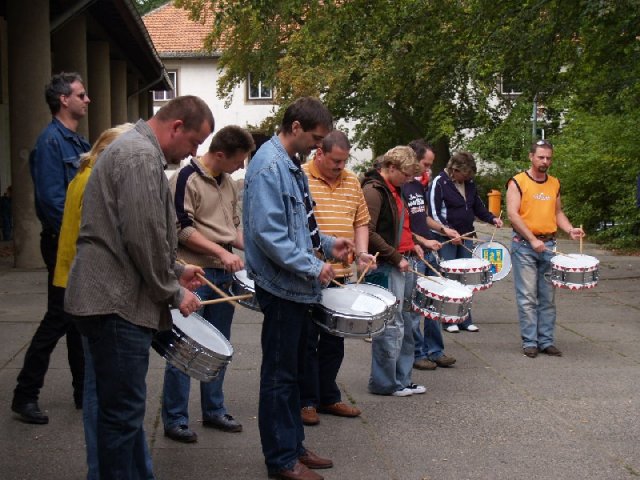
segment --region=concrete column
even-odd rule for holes
[[[131,74],[127,76],[127,97],[128,117],[128,121],[134,123],[141,118],[140,113],[139,106],[138,95],[131,95],[139,90],[139,83],[137,75]]]
[[[8,42],[11,47],[9,51],[9,93],[11,101],[10,114],[10,142],[12,182],[12,202],[14,226],[15,266],[19,268],[31,268],[43,266],[39,245],[41,227],[35,213],[33,190],[28,161],[29,153],[32,149],[39,134],[52,118],[44,99],[44,88],[51,76],[51,68],[49,22],[49,0],[23,0],[7,2]]]
[[[114,126],[127,122],[127,82],[126,61],[115,60],[111,62],[111,121]]]
[[[89,138],[91,143],[95,142],[101,133],[112,126],[111,113],[111,92],[110,61],[109,57],[110,53],[109,43],[101,41],[90,41],[87,46],[88,60],[88,81],[91,86],[90,96],[91,102],[88,110],[89,122]]]
[[[88,77],[87,50],[87,32],[86,19],[84,15],[80,15],[70,20],[66,23],[51,36],[52,53],[53,73],[58,73],[62,71],[74,71],[79,73],[83,78],[85,87],[92,101],[93,97]],[[77,132],[89,139],[89,114],[80,120]],[[93,104],[90,104],[88,108],[89,112],[92,110]]]
[[[138,96],[140,117],[146,120],[149,118],[149,104],[150,106],[149,97],[149,91],[142,91]]]

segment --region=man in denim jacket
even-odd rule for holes
[[[280,131],[261,147],[250,162],[245,179],[243,203],[243,221],[246,267],[249,276],[254,279],[257,299],[264,316],[261,340],[263,355],[261,370],[259,404],[259,426],[263,451],[269,475],[274,478],[289,479],[320,480],[324,478],[308,469],[329,468],[333,466],[332,461],[317,456],[303,446],[304,430],[300,413],[300,395],[298,383],[303,374],[305,343],[310,318],[310,304],[320,302],[322,285],[326,286],[335,276],[332,266],[325,261],[325,257],[343,258],[353,246],[348,239],[326,236],[319,232],[314,216],[307,178],[302,171],[300,160],[319,144],[332,128],[332,116],[318,99],[305,97],[297,100],[286,109]]]
[[[45,97],[53,117],[51,122],[38,137],[34,150],[30,153],[30,166],[34,187],[36,213],[42,225],[40,250],[48,271],[48,300],[47,311],[39,326],[25,355],[24,365],[18,377],[11,408],[22,422],[37,424],[48,424],[48,417],[41,412],[37,403],[52,352],[60,338],[66,334],[69,361],[76,408],[81,408],[84,376],[84,360],[80,336],[75,326],[64,314],[64,289],[52,285],[58,242],[67,188],[77,171],[80,155],[90,150],[90,144],[76,132],[79,122],[86,114],[90,101],[79,73],[61,73],[53,76],[45,89]]]

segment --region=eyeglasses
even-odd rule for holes
[[[82,100],[84,100],[87,95],[86,93],[80,93],[76,95],[76,96]],[[60,95],[68,98],[72,96],[72,95],[61,94],[63,95]]]

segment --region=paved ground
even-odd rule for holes
[[[345,398],[365,411],[360,418],[347,420],[323,415],[319,426],[306,428],[307,446],[333,459],[336,467],[323,473],[326,479],[435,480],[545,478],[580,479],[628,479],[640,477],[640,348],[640,257],[615,257],[586,243],[585,252],[601,259],[599,286],[591,291],[557,291],[558,317],[557,342],[565,357],[528,359],[521,354],[511,275],[474,299],[474,317],[480,327],[480,333],[446,334],[446,353],[459,359],[455,367],[431,372],[414,371],[414,380],[428,386],[428,394],[404,398],[380,397],[366,393],[370,361],[370,343],[348,339],[346,357],[339,379]],[[52,419],[47,426],[26,425],[15,420],[10,411],[11,396],[26,348],[42,316],[46,300],[46,273],[11,269],[11,257],[0,257],[0,323],[3,333],[0,354],[0,436],[0,478],[4,480],[31,479],[82,479],[85,471],[81,413],[73,408],[70,377],[63,343],[55,350],[39,403]],[[160,396],[164,361],[152,352],[146,426],[158,479],[266,479],[257,428],[260,315],[240,308],[234,321],[232,337],[235,353],[226,382],[226,402],[229,409],[246,427],[242,434],[230,434],[202,428],[197,385],[191,399],[192,425],[200,436],[197,445],[181,445],[164,438],[160,416]],[[575,252],[578,245],[564,241],[559,244],[562,251]]]

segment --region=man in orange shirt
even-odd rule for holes
[[[314,212],[320,229],[323,233],[351,239],[355,241],[356,261],[359,269],[364,269],[369,262],[375,262],[374,257],[367,252],[369,236],[368,232],[369,212],[359,182],[355,174],[345,169],[350,153],[351,146],[346,135],[342,131],[334,130],[324,138],[313,159],[304,165],[303,169],[308,177],[311,193],[315,202]],[[357,408],[343,403],[336,378],[344,356],[344,339],[321,330],[317,325],[311,324],[308,331],[304,378],[300,383],[302,412],[302,420],[305,425],[315,425],[319,423],[318,411],[344,417],[357,417],[362,412]],[[346,282],[351,276],[351,264],[333,264],[337,281]]]
[[[553,286],[546,278],[551,272],[551,258],[556,245],[556,231],[559,226],[574,240],[584,237],[584,231],[580,228],[574,228],[562,210],[560,195],[560,182],[554,177],[546,173],[552,164],[553,146],[545,140],[540,140],[531,147],[529,157],[531,164],[529,169],[516,175],[509,180],[507,190],[507,212],[514,230],[512,246],[511,250],[517,303],[524,356],[535,358],[540,352],[553,356],[561,356],[562,352],[556,347],[554,338],[556,315]]]

